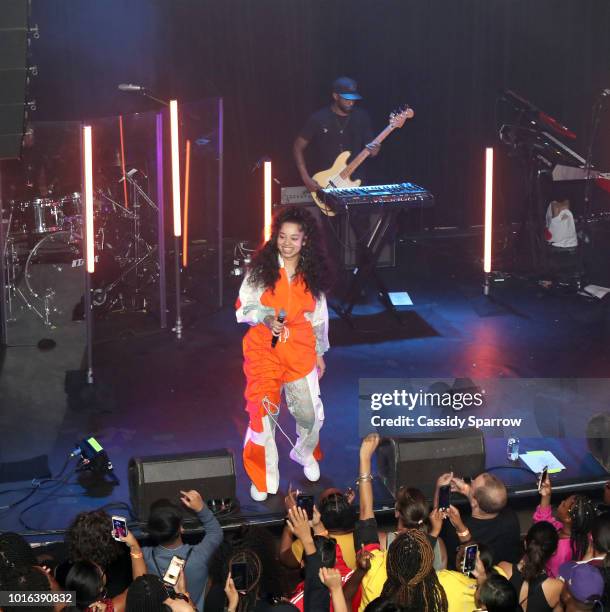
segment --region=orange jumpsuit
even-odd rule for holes
[[[299,277],[289,280],[280,258],[280,277],[273,290],[251,286],[246,276],[241,286],[236,306],[237,321],[251,325],[243,340],[244,370],[247,380],[245,393],[246,407],[250,419],[244,442],[243,460],[245,469],[252,482],[260,492],[276,493],[279,486],[278,456],[275,441],[275,430],[281,391],[284,390],[287,407],[296,420],[297,440],[294,451],[302,465],[322,457],[318,447],[319,433],[324,416],[318,381],[316,357],[328,350],[328,312],[324,294],[316,300]],[[271,347],[272,333],[263,322],[267,315],[277,316],[282,308],[285,312],[284,332],[274,348]]]

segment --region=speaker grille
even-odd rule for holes
[[[144,463],[142,467],[144,480],[148,483],[155,483],[169,481],[175,481],[194,480],[204,478],[211,478],[229,474],[232,470],[232,457],[207,457],[205,458],[195,458],[188,460],[169,459],[165,461],[159,461],[148,463]]]

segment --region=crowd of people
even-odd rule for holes
[[[326,489],[310,512],[298,502],[297,492],[289,491],[285,499],[287,516],[282,536],[255,525],[225,532],[199,492],[183,491],[179,500],[160,499],[151,506],[146,529],[151,546],[142,546],[131,531],[121,534],[113,530],[112,518],[103,510],[84,512],[76,516],[65,536],[64,554],[39,554],[17,533],[0,533],[0,592],[35,591],[40,599],[28,609],[107,612],[150,612],[176,610],[182,612],[234,612],[280,610],[355,612],[399,611],[454,612],[485,610],[492,612],[516,612],[610,610],[610,511],[583,495],[573,495],[561,501],[554,511],[551,504],[552,486],[549,477],[542,483],[539,503],[524,539],[515,512],[509,507],[506,486],[492,474],[483,473],[470,481],[449,473],[438,476],[436,494],[429,504],[420,490],[405,486],[396,493],[395,524],[390,530],[380,530],[374,514],[372,459],[380,439],[372,434],[361,442],[357,496],[352,490]],[[191,544],[183,540],[185,512],[198,517],[205,534],[199,543]],[[448,485],[467,500],[462,509],[452,503],[439,508],[438,489]],[[182,567],[172,574],[172,559],[182,559]],[[68,602],[58,596],[69,591],[76,595]],[[610,484],[604,491],[606,504],[610,499]]]

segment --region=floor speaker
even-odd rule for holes
[[[395,497],[400,486],[414,487],[420,489],[430,500],[434,492],[436,481],[439,475],[453,471],[456,475],[473,477],[485,470],[485,448],[483,435],[480,430],[471,428],[445,434],[432,438],[412,438],[382,439],[377,451],[377,470],[385,485]]]
[[[130,458],[128,470],[130,497],[133,510],[139,521],[147,521],[151,503],[163,498],[179,503],[181,490],[197,490],[209,504],[227,504],[235,500],[236,483],[233,453],[226,449],[195,452],[190,453]],[[185,516],[189,514],[185,510]]]

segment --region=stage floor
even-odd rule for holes
[[[232,305],[238,285],[227,287],[227,307],[214,313],[196,301],[185,308],[184,338],[178,342],[170,331],[156,332],[154,321],[123,317],[120,324],[134,331],[95,345],[95,392],[45,398],[45,364],[26,381],[15,375],[20,363],[32,362],[27,350],[7,348],[0,383],[6,391],[19,384],[19,393],[33,396],[31,412],[23,412],[23,400],[12,406],[8,391],[1,399],[3,413],[22,426],[4,431],[0,459],[4,463],[47,452],[53,474],[59,471],[77,440],[94,434],[106,448],[121,484],[86,491],[72,475],[63,483],[48,483],[20,505],[9,507],[30,492],[30,482],[0,484],[0,530],[46,532],[37,537],[45,539],[50,531],[63,531],[77,512],[103,506],[122,514],[129,499],[127,468],[130,457],[227,448],[235,453],[240,512],[227,518],[228,525],[248,521],[275,523],[283,518],[283,495],[290,485],[315,494],[328,486],[353,487],[358,470],[358,379],[363,378],[606,378],[610,372],[610,315],[608,304],[572,295],[547,294],[527,279],[509,279],[492,287],[492,300],[482,297],[477,243],[439,245],[406,241],[398,246],[398,266],[380,272],[393,291],[409,291],[419,323],[398,338],[372,334],[353,344],[343,341],[326,355],[327,372],[321,384],[326,420],[320,437],[324,456],[321,466],[322,478],[315,485],[306,481],[299,466],[288,460],[289,445],[280,433],[276,436],[280,455],[281,491],[262,504],[251,501],[240,453],[247,420],[244,410],[241,340],[246,328],[236,325]],[[607,472],[588,454],[584,438],[557,437],[551,431],[547,438],[521,439],[521,450],[551,449],[568,468],[556,481],[567,493],[577,485],[593,487],[609,478]],[[499,473],[515,497],[534,495],[533,474],[511,468],[505,458],[506,440],[486,439],[487,467],[504,466]],[[379,481],[375,488],[377,510],[392,509],[392,497]],[[371,294],[355,313],[367,316],[382,309]],[[280,421],[291,434],[295,429],[284,411]],[[75,460],[71,461],[64,475],[69,475]]]

